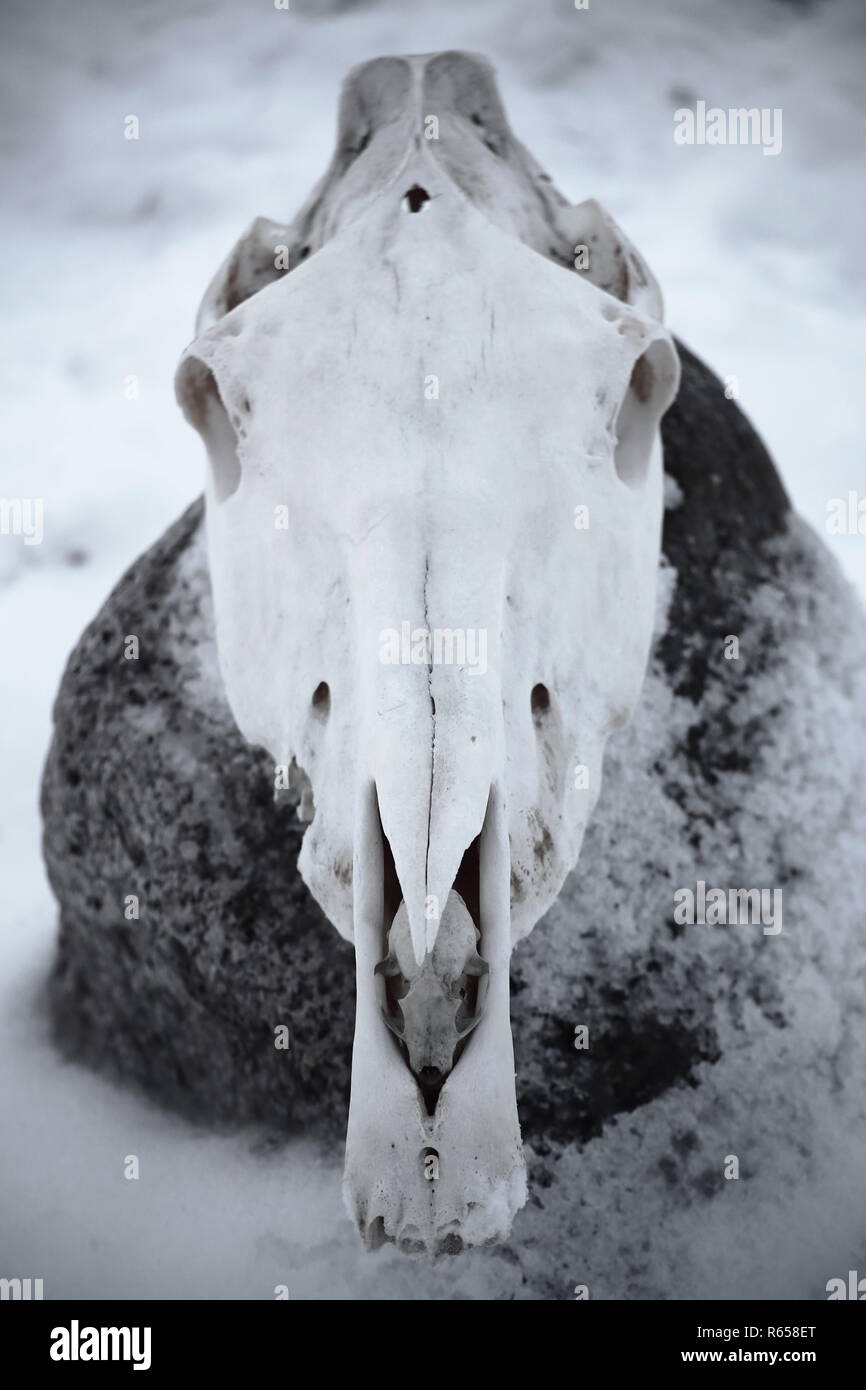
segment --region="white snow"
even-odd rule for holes
[[[45,542],[27,548],[19,536],[0,536],[0,649],[3,661],[0,988],[0,1275],[46,1278],[46,1295],[272,1297],[274,1284],[288,1283],[292,1297],[406,1296],[405,1264],[390,1250],[376,1256],[377,1281],[338,1201],[341,1154],[323,1158],[301,1145],[287,1155],[250,1154],[250,1140],[201,1133],[58,1058],[48,1043],[37,993],[51,960],[56,911],[41,865],[37,797],[54,695],[68,652],[120,574],[202,487],[203,451],[174,403],[172,376],[210,274],[254,215],[290,216],[330,159],[339,83],[348,65],[379,54],[466,47],[493,59],[512,126],[569,198],[599,197],[646,256],[664,288],[668,323],[724,377],[737,376],[741,403],[768,443],[799,511],[822,533],[828,499],[866,488],[862,241],[866,88],[862,85],[864,14],[857,0],[801,8],[767,0],[718,5],[717,0],[593,0],[585,13],[566,2],[530,6],[515,0],[422,0],[339,7],[294,1],[290,13],[223,0],[31,5],[6,3],[0,21],[4,107],[0,157],[5,195],[2,378],[4,451],[0,495],[44,499]],[[782,107],[784,149],[775,159],[754,148],[680,148],[673,143],[673,110],[701,98],[718,105]],[[410,1291],[417,1296],[466,1296],[473,1262],[461,1270],[419,1274]],[[827,539],[861,593],[866,593],[866,537]],[[123,1180],[123,1158],[141,1156],[141,1180]],[[502,1290],[519,1291],[519,1277],[503,1262]],[[140,140],[123,139],[128,115],[140,120]],[[130,376],[138,378],[138,400],[124,398]]]

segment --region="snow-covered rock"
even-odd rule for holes
[[[826,1281],[862,1253],[866,1109],[862,1089],[866,955],[863,901],[866,818],[866,624],[851,590],[820,543],[793,514],[761,442],[715,378],[682,347],[683,388],[663,424],[668,493],[655,650],[634,725],[609,744],[604,785],[579,863],[555,905],[512,959],[512,1012],[519,1103],[532,1193],[507,1246],[456,1257],[448,1282],[421,1264],[408,1267],[414,1295],[566,1297],[581,1283],[596,1297],[822,1297]],[[237,735],[219,683],[199,503],[129,571],[76,647],[61,687],[43,793],[46,859],[61,911],[60,950],[51,985],[56,1032],[68,1052],[146,1086],[153,1095],[202,1118],[262,1121],[337,1145],[345,1114],[353,1003],[351,951],[322,917],[294,870],[300,835],[292,795],[273,801],[273,765]],[[678,924],[674,894],[701,881],[711,887],[782,890],[782,927]],[[392,1255],[371,1257],[366,1293],[393,1280]],[[139,637],[139,660],[123,659],[127,636]],[[275,1048],[275,1028],[289,1027],[290,1048]],[[139,920],[123,916],[129,895],[139,898]]]

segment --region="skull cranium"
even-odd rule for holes
[[[490,70],[480,59],[454,53],[363,64],[344,87],[337,151],[328,174],[290,226],[257,220],[207,290],[195,339],[178,367],[177,397],[208,445],[207,526],[221,671],[239,729],[282,764],[302,766],[312,787],[300,871],[337,930],[356,944],[357,1010],[344,1192],[364,1238],[433,1251],[504,1237],[526,1194],[509,1019],[509,960],[514,943],[533,928],[575,863],[599,788],[605,739],[632,714],[650,647],[662,508],[661,417],[677,390],[678,363],[654,279],[642,259],[596,202],[567,205],[510,132]],[[453,986],[469,991],[459,1021]],[[435,1177],[422,1159],[436,1152]]]

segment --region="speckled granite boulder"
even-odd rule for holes
[[[126,574],[72,654],[55,707],[56,732],[43,784],[44,846],[51,881],[61,906],[60,950],[51,988],[57,1034],[71,1054],[142,1083],[161,1098],[213,1119],[344,1126],[353,1026],[354,965],[352,949],[331,928],[295,871],[302,832],[294,793],[275,798],[273,764],[236,732],[217,669],[200,500]],[[126,636],[138,637],[138,660],[124,657]],[[137,896],[139,920],[125,918],[127,896]],[[275,1046],[280,1025],[289,1027],[288,1048]]]
[[[604,788],[580,861],[558,901],[513,959],[513,1020],[521,1113],[532,1193],[507,1246],[454,1261],[454,1297],[465,1267],[496,1296],[569,1297],[575,1283],[588,1283],[593,1297],[822,1297],[826,1279],[863,1261],[866,1185],[864,878],[866,874],[866,624],[855,596],[816,537],[792,516],[771,462],[744,417],[707,370],[683,349],[684,385],[663,426],[669,484],[656,647],[633,728],[609,745]],[[295,872],[301,827],[290,802],[273,803],[273,767],[235,733],[216,669],[200,507],[197,503],[127,574],[78,645],[62,682],[43,791],[46,859],[61,909],[60,949],[50,989],[58,1036],[69,1053],[137,1081],[162,1098],[213,1120],[261,1120],[330,1138],[342,1133],[348,1089],[354,986],[351,951],[322,917]],[[673,918],[674,892],[702,880],[710,886],[783,890],[783,928],[776,936],[759,926],[679,926]],[[124,635],[139,636],[139,661],[123,659]],[[274,1049],[274,1027],[290,1027],[290,1050]],[[128,894],[140,897],[140,920],[123,919]],[[589,1026],[589,1049],[574,1049],[577,1024]],[[739,1158],[739,1180],[725,1180],[727,1156]],[[739,638],[739,659],[725,659],[727,636]]]

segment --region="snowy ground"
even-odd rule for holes
[[[274,1283],[288,1283],[295,1296],[359,1296],[364,1258],[347,1222],[332,1219],[340,1163],[298,1148],[290,1160],[249,1156],[250,1140],[201,1134],[57,1059],[35,1000],[51,956],[56,911],[41,866],[37,797],[54,693],[69,649],[120,574],[201,488],[202,449],[173,402],[172,375],[209,275],[254,215],[293,214],[330,158],[339,81],[349,65],[376,54],[467,46],[494,59],[511,123],[569,197],[599,197],[645,254],[662,282],[672,327],[723,376],[737,376],[741,403],[768,442],[798,509],[822,533],[828,499],[866,488],[863,452],[865,275],[863,263],[866,11],[858,1],[793,6],[777,0],[593,0],[583,13],[566,0],[528,5],[517,0],[442,0],[339,6],[293,0],[288,15],[269,3],[113,2],[27,4],[6,2],[0,20],[3,107],[0,140],[8,269],[2,284],[3,497],[44,498],[45,534],[41,546],[0,535],[0,650],[2,657],[0,864],[0,1275],[47,1278],[47,1295],[271,1297]],[[754,148],[682,148],[673,144],[673,110],[702,98],[710,105],[782,107],[784,148],[775,159]],[[866,537],[827,538],[862,594],[866,594]],[[124,1154],[147,1152],[138,1184],[121,1177]],[[393,1268],[393,1290],[404,1293],[399,1258],[383,1251],[380,1268]],[[285,1192],[293,1192],[294,1228],[285,1236]],[[141,121],[138,142],[122,137],[129,114]],[[130,376],[138,378],[138,400],[124,396]]]

